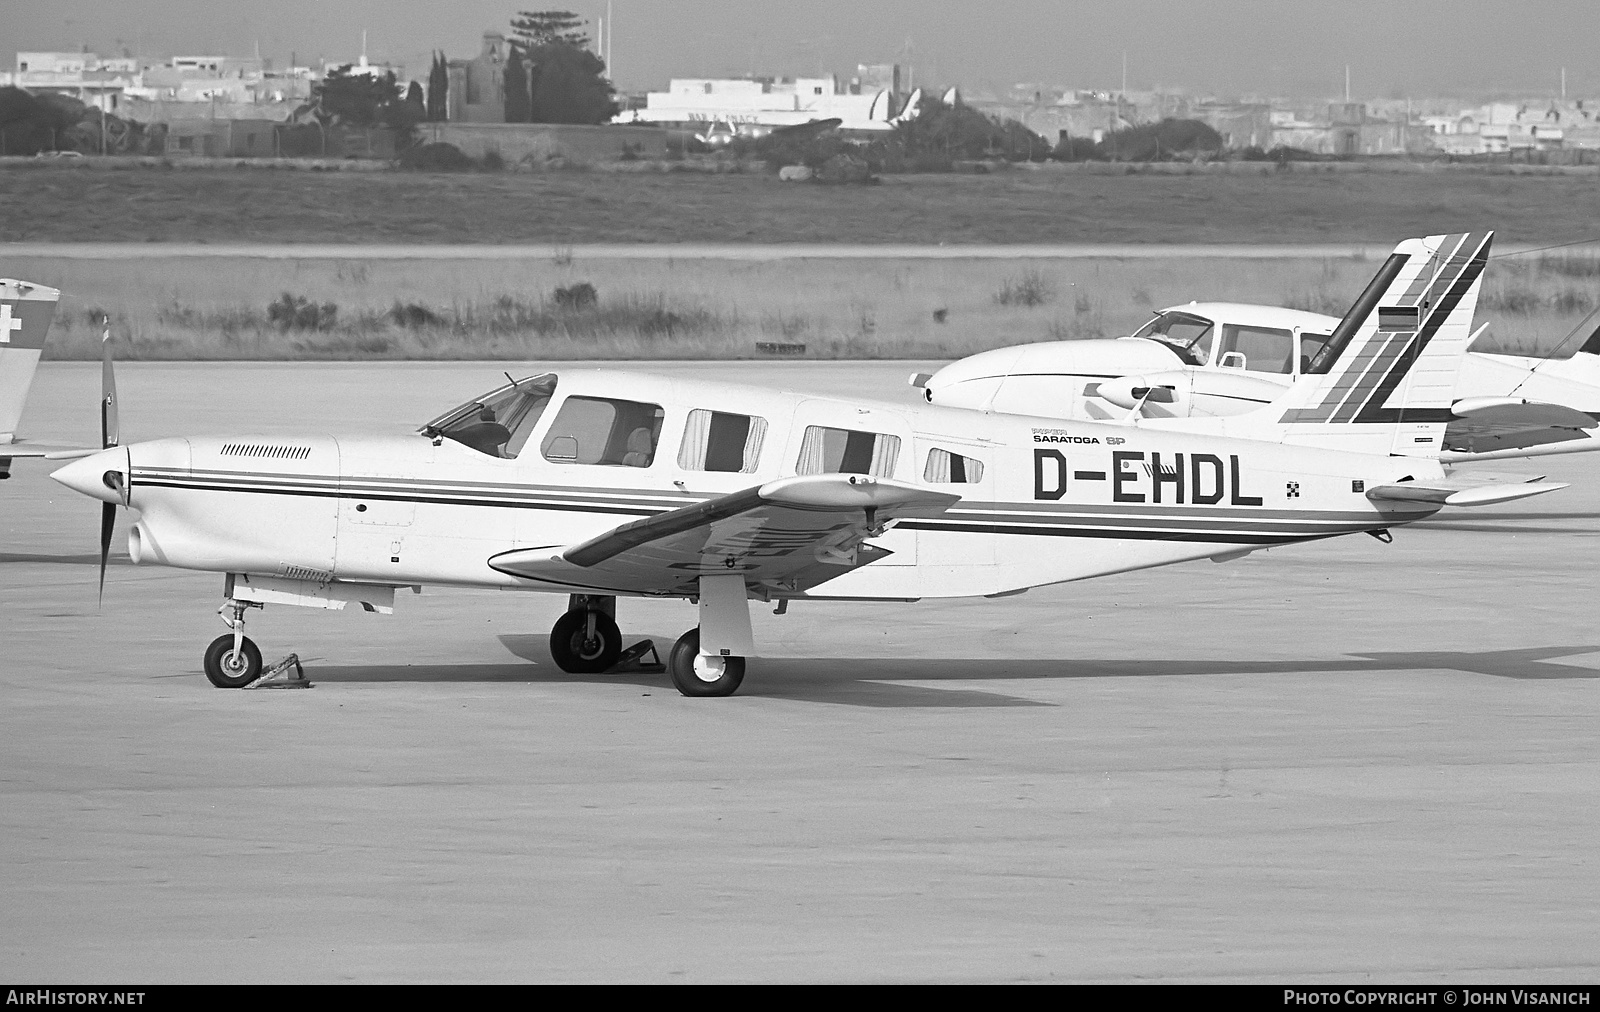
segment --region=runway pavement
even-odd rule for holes
[[[1600,461],[1580,457],[1495,465],[1575,482],[1571,490],[1396,531],[1394,545],[1356,537],[1034,591],[1019,598],[905,605],[799,603],[783,618],[757,611],[758,659],[735,698],[685,700],[662,675],[566,675],[553,668],[543,643],[565,601],[557,597],[449,591],[402,597],[395,617],[270,608],[251,624],[268,658],[299,652],[317,688],[293,693],[213,690],[200,672],[200,651],[219,631],[220,577],[115,564],[95,609],[97,505],[49,482],[45,466],[19,461],[0,502],[0,976],[33,982],[332,981],[922,981],[1591,982],[1600,976],[1600,750],[1600,641],[1594,571],[1600,522]],[[412,425],[499,381],[501,364],[131,364],[120,368],[124,436]],[[914,363],[667,364],[658,368],[902,398]],[[35,438],[96,438],[97,366],[45,364],[23,429]],[[667,644],[694,621],[683,603],[622,601],[623,631]]]

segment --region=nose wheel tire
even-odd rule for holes
[[[683,695],[693,697],[716,697],[732,695],[739,688],[745,673],[745,658],[726,656],[701,657],[700,652],[700,633],[698,627],[688,631],[678,640],[670,652],[667,665],[675,686]]]
[[[204,658],[204,671],[209,681],[215,686],[221,688],[241,688],[259,678],[262,668],[261,655],[256,645],[249,638],[244,638],[238,651],[234,649],[235,638],[232,633],[221,635],[208,646]]]
[[[565,613],[553,626],[550,641],[550,652],[557,666],[567,673],[598,673],[608,670],[618,662],[623,648],[621,632],[614,620],[604,613],[597,611],[578,610]]]

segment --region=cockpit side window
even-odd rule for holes
[[[423,427],[422,433],[427,436],[448,438],[489,456],[510,459],[517,457],[549,403],[556,387],[557,377],[552,373],[520,380],[460,406]]]
[[[664,416],[663,409],[658,405],[617,399],[571,396],[565,401],[544,437],[541,450],[545,459],[557,463],[623,466],[645,468],[653,463]]]
[[[1160,314],[1137,331],[1133,336],[1160,341],[1170,347],[1189,365],[1202,366],[1209,363],[1212,343],[1215,331],[1213,321],[1196,315],[1175,311]]]
[[[1293,372],[1293,334],[1290,330],[1232,324],[1225,324],[1222,329],[1222,335],[1219,347],[1219,364],[1256,372],[1287,374]]]

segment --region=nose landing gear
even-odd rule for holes
[[[261,608],[261,603],[236,600],[229,598],[217,612],[232,633],[221,635],[209,645],[204,656],[204,670],[209,681],[218,688],[242,688],[254,681],[261,675],[262,664],[260,652],[256,645],[244,635],[244,613],[249,607]]]
[[[554,624],[550,639],[550,652],[557,666],[568,673],[586,674],[603,672],[616,665],[623,652],[621,632],[614,619],[617,598],[610,596],[573,594],[569,596],[569,610]]]

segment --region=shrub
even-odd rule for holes
[[[505,168],[505,162],[503,157],[499,151],[495,149],[490,149],[485,152],[481,159],[481,167],[486,171],[492,171],[496,172],[501,171]]]
[[[431,143],[411,147],[400,153],[398,161],[403,169],[418,171],[470,171],[476,167],[474,162],[458,148],[448,143]]]
[[[591,283],[579,282],[572,285],[555,288],[553,302],[560,310],[581,310],[594,307],[598,301],[597,291]]]
[[[1035,270],[1027,270],[1018,279],[1008,279],[994,297],[996,303],[1003,306],[1034,307],[1048,302],[1052,294],[1048,281]]]
[[[440,326],[446,322],[441,316],[419,303],[402,303],[397,300],[389,312],[389,317],[396,325],[415,329],[430,326]]]
[[[278,326],[280,330],[331,330],[336,326],[338,308],[335,303],[325,302],[319,305],[310,301],[305,296],[295,296],[285,291],[279,299],[270,304],[267,311],[269,321]]]

